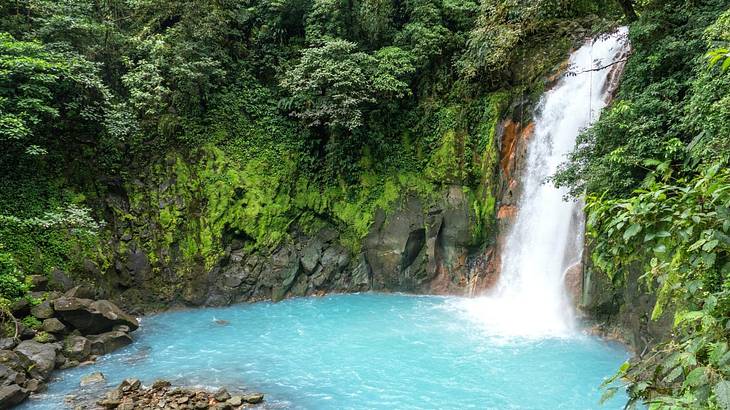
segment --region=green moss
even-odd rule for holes
[[[22,324],[29,328],[36,330],[39,330],[42,326],[42,324],[36,317],[32,316],[27,316],[22,319]]]
[[[50,334],[44,331],[41,331],[37,333],[33,339],[35,341],[41,343],[46,343],[50,342],[55,341],[55,338]]]

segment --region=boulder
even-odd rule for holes
[[[29,368],[32,364],[30,360],[26,357],[15,352],[10,350],[0,350],[0,365],[3,365],[11,369],[16,372],[20,373],[24,373],[25,369]]]
[[[130,379],[126,379],[116,388],[122,392],[126,392],[135,391],[139,390],[141,386],[141,382],[139,379],[131,378]]]
[[[19,337],[21,340],[25,340],[34,338],[37,332],[33,329],[24,325],[21,321],[18,325],[18,333]]]
[[[264,397],[264,394],[260,393],[251,393],[253,394],[248,394],[243,396],[243,400],[248,403],[252,404],[256,404],[262,402]]]
[[[51,270],[49,283],[52,288],[58,289],[63,291],[67,291],[73,287],[73,283],[66,273],[58,269]]]
[[[171,385],[171,383],[169,381],[161,379],[158,379],[152,384],[151,388],[154,389],[160,389],[164,388],[172,386]]]
[[[230,394],[228,392],[225,388],[221,388],[215,393],[213,397],[216,401],[223,402],[231,398]]]
[[[96,372],[92,373],[82,377],[80,381],[80,386],[82,387],[98,383],[105,381],[105,376],[100,372]]]
[[[139,326],[137,319],[123,311],[110,301],[106,300],[92,301],[94,300],[64,296],[54,301],[53,306],[57,314],[66,322],[70,324],[85,334],[93,334],[100,333],[112,330],[115,325],[126,325],[132,330],[136,330]]]
[[[35,379],[31,379],[26,382],[26,383],[24,387],[30,393],[36,393],[45,390],[46,386],[41,380]]]
[[[15,370],[5,365],[0,365],[0,386],[5,386],[15,384],[22,385],[26,380],[25,372],[21,370]]]
[[[113,331],[95,335],[90,335],[88,338],[91,344],[91,353],[95,355],[101,355],[109,353],[132,343],[132,338],[127,333],[120,331]]]
[[[5,338],[0,338],[0,350],[10,350],[12,349],[16,346],[18,342],[15,338],[9,337]]]
[[[30,303],[27,298],[19,298],[13,302],[10,308],[13,313],[16,317],[23,317],[27,315],[30,311]]]
[[[25,357],[34,364],[30,368],[29,373],[33,378],[37,378],[42,380],[46,380],[53,369],[55,365],[56,351],[58,346],[53,344],[41,343],[31,340],[22,341],[15,349],[15,352]]]
[[[44,301],[37,305],[32,307],[30,311],[32,315],[39,319],[48,319],[54,317],[54,310],[49,301]]]
[[[22,402],[28,396],[28,392],[24,389],[17,385],[10,385],[8,386],[4,386],[0,388],[0,408],[6,409],[18,404]]]
[[[59,320],[55,318],[44,319],[42,329],[46,332],[56,334],[64,333],[66,330],[66,326]]]
[[[69,336],[64,340],[62,352],[65,357],[72,360],[83,361],[87,359],[91,353],[92,349],[92,344],[90,340],[82,336]]]

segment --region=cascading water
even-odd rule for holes
[[[464,302],[472,318],[481,321],[490,332],[498,335],[531,337],[564,336],[573,333],[574,321],[572,305],[566,292],[564,278],[567,269],[580,261],[583,239],[583,217],[581,203],[564,201],[565,192],[546,181],[574,148],[578,134],[593,122],[607,104],[614,87],[612,74],[627,50],[627,29],[621,28],[611,35],[601,37],[585,44],[570,57],[571,75],[565,75],[554,88],[542,97],[535,122],[535,129],[528,146],[517,217],[512,226],[502,252],[501,276],[495,288],[487,296]]]

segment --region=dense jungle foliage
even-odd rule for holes
[[[103,224],[113,218],[148,226],[124,233],[139,238],[152,261],[167,257],[152,250],[179,246],[178,260],[210,266],[219,255],[223,235],[236,235],[255,247],[272,246],[287,236],[292,226],[307,230],[326,223],[340,227],[345,245],[355,249],[370,226],[376,209],[389,207],[403,192],[411,191],[427,200],[448,184],[462,185],[476,213],[475,241],[488,235],[494,212],[494,173],[498,159],[495,137],[498,122],[513,101],[540,94],[544,76],[561,62],[574,42],[615,23],[622,13],[615,1],[555,0],[543,1],[409,0],[279,0],[275,1],[15,0],[0,4],[0,136],[4,148],[0,154],[0,239],[8,287],[16,288],[24,273],[45,273],[56,267],[72,272],[88,258],[98,261],[103,274],[111,262],[109,243]],[[106,201],[110,195],[125,195],[136,212]]]
[[[26,275],[61,268],[72,272],[90,258],[108,266],[111,260],[106,220],[138,217],[108,204],[105,197],[123,191],[132,204],[150,204],[162,235],[145,240],[158,245],[180,244],[182,257],[209,264],[218,254],[222,235],[244,236],[252,246],[270,246],[285,238],[293,225],[310,230],[325,222],[340,227],[347,245],[355,249],[372,222],[375,209],[389,207],[406,190],[429,199],[447,185],[462,185],[480,218],[475,236],[487,237],[494,217],[494,177],[498,161],[496,131],[499,120],[544,90],[544,77],[559,65],[570,48],[586,36],[629,20],[633,49],[615,102],[595,126],[581,136],[580,146],[554,179],[576,195],[587,194],[588,232],[595,267],[609,274],[619,289],[630,266],[644,266],[643,285],[659,296],[655,315],[676,314],[676,337],[623,368],[620,377],[629,381],[633,401],[651,401],[653,408],[730,408],[730,176],[727,171],[730,131],[730,14],[725,0],[253,0],[5,0],[0,3],[0,288],[4,306],[27,291]],[[176,176],[174,185],[151,194],[142,183],[164,174]],[[194,218],[170,198],[174,196],[199,205]]]
[[[658,295],[651,320],[667,315],[674,315],[673,337],[624,366],[616,377],[628,382],[632,408],[636,403],[645,402],[652,409],[730,409],[730,194],[730,127],[730,58],[727,53],[730,42],[730,11],[726,2],[687,2],[667,1],[638,8],[639,19],[631,27],[632,55],[627,64],[616,100],[594,127],[582,134],[577,149],[555,178],[558,183],[570,187],[574,195],[587,192],[588,235],[594,267],[609,274],[618,290],[624,285],[632,269],[642,269],[642,287]],[[615,389],[609,380],[607,393],[611,394]]]

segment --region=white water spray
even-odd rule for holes
[[[535,130],[528,144],[525,170],[521,178],[522,191],[516,219],[508,235],[502,254],[502,263],[499,281],[489,295],[462,302],[470,318],[481,322],[489,333],[502,336],[538,337],[567,336],[574,333],[574,311],[565,288],[564,277],[567,269],[580,261],[583,243],[583,221],[582,204],[563,200],[565,192],[546,181],[574,148],[578,134],[596,119],[609,100],[613,86],[610,82],[613,63],[621,60],[627,47],[626,29],[622,28],[612,35],[604,36],[587,43],[570,56],[571,75],[565,75],[554,88],[542,97],[535,121]]]

